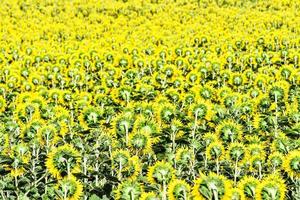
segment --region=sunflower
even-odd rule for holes
[[[168,197],[170,200],[183,199],[188,199],[190,195],[190,185],[183,180],[174,179],[169,183],[168,190]]]
[[[217,175],[213,173],[210,173],[210,174],[206,176],[202,174],[201,175],[195,182],[195,186],[194,184],[192,191],[192,194],[195,200],[216,199],[225,200],[230,199],[231,189],[231,183],[225,177],[221,175]]]
[[[212,142],[216,142],[218,140],[218,136],[216,134],[210,133],[205,133],[202,138],[203,142],[206,147],[212,143]]]
[[[42,127],[37,130],[37,138],[39,142],[41,145],[45,145],[48,148],[56,143],[59,139],[57,135],[57,130],[55,126],[53,125],[49,125]]]
[[[229,145],[227,152],[227,159],[231,160],[232,161],[240,163],[244,162],[247,157],[246,147],[241,143],[234,142]]]
[[[58,179],[60,179],[66,176],[71,176],[72,174],[80,172],[80,166],[81,160],[80,153],[72,146],[68,144],[65,144],[65,145],[55,148],[52,149],[47,156],[46,165],[47,168],[52,175]]]
[[[225,150],[223,145],[220,141],[217,141],[213,142],[209,145],[207,146],[206,150],[206,154],[210,160],[219,159],[219,160],[222,159],[225,155]]]
[[[142,170],[141,168],[141,164],[139,158],[136,156],[134,156],[129,159],[128,166],[123,169],[123,173],[127,179],[127,180],[131,179],[132,180],[136,180],[140,174]]]
[[[191,149],[185,148],[178,148],[176,151],[175,157],[176,163],[180,165],[184,165],[186,166],[192,161],[196,158],[195,157]]]
[[[63,200],[80,200],[80,199],[83,194],[83,186],[75,177],[71,176],[70,177],[59,180],[55,188],[58,199]]]
[[[256,189],[259,183],[259,180],[258,180],[253,177],[249,176],[246,176],[238,182],[238,189],[239,189],[244,192],[245,197],[247,200],[254,199],[256,194]]]
[[[216,132],[221,139],[225,142],[232,142],[241,140],[241,139],[243,136],[243,128],[241,125],[237,123],[232,120],[225,120],[216,127]]]
[[[248,145],[247,149],[248,151],[250,156],[257,156],[263,158],[265,158],[266,154],[265,149],[265,145],[262,143],[256,143]]]
[[[165,104],[159,105],[158,112],[156,116],[157,117],[157,121],[163,125],[164,125],[164,127],[174,119],[176,115],[176,108],[173,104],[167,103],[163,103]]]
[[[140,132],[135,132],[130,135],[129,138],[129,146],[136,150],[138,153],[139,151],[143,154],[151,153],[152,151],[152,145],[158,142],[158,138],[153,138],[150,134],[149,132],[145,132],[139,131]]]
[[[134,123],[133,128],[133,132],[143,132],[148,133],[152,135],[155,135],[161,132],[160,127],[155,120],[150,118],[150,119],[143,116],[138,116]]]
[[[209,121],[212,119],[213,113],[213,106],[211,102],[207,101],[203,101],[197,100],[197,102],[192,104],[190,110],[189,108],[189,113],[188,113],[190,118],[194,119],[195,121],[198,120],[205,119]]]
[[[270,166],[272,171],[275,172],[276,170],[280,170],[283,164],[284,158],[283,154],[282,154],[279,152],[275,152],[271,153],[268,157],[268,166]]]
[[[300,178],[300,150],[292,150],[294,151],[290,151],[286,156],[283,163],[283,169],[285,170],[289,177],[294,178]]]
[[[140,183],[136,182],[138,181],[127,180],[118,185],[118,189],[117,187],[115,198],[118,200],[139,199],[143,191],[143,189]]]
[[[129,134],[132,130],[134,124],[134,120],[133,115],[131,112],[125,112],[116,116],[116,117],[113,121],[113,126],[115,129],[117,134],[123,137],[124,135],[125,137],[125,144],[127,145],[129,141]]]
[[[230,199],[231,200],[245,200],[245,196],[242,190],[238,188],[234,188],[231,190]]]
[[[269,91],[269,95],[270,99],[276,103],[282,100],[287,100],[288,96],[289,89],[290,85],[288,82],[284,81],[279,81],[270,86]]]
[[[89,106],[89,107],[84,108],[82,112],[79,117],[79,121],[81,126],[85,129],[94,128],[99,126],[100,124],[100,120],[102,119],[102,115],[101,110],[94,107]]]
[[[286,199],[285,192],[286,194],[286,186],[283,179],[280,176],[276,175],[269,175],[268,177],[264,178],[262,182],[257,185],[255,197],[256,200],[282,200]]]
[[[167,162],[163,161],[158,161],[152,166],[151,166],[148,168],[147,179],[149,183],[153,184],[157,183],[158,184],[166,184],[170,182],[174,175],[174,170],[171,164]]]

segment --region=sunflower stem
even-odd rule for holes
[[[218,191],[215,189],[213,189],[213,196],[214,198],[212,199],[218,200],[219,199],[218,196]]]
[[[275,115],[275,138],[277,138],[278,132],[278,101],[277,103],[278,99],[277,101],[277,96],[275,93],[275,102],[276,106]]]
[[[130,200],[134,200],[134,195],[132,189],[130,192]]]
[[[217,158],[216,161],[217,175],[219,175],[219,166],[220,168],[219,163],[219,158]]]
[[[236,186],[237,181],[237,177],[238,165],[238,158],[236,158],[234,172],[234,185]]]
[[[129,134],[128,131],[129,133],[128,128],[127,124],[124,124],[125,130],[125,143],[127,147],[128,145],[129,138]]]
[[[67,190],[66,186],[63,187],[64,195],[64,200],[67,200]]]
[[[259,164],[259,178],[261,181],[262,177],[262,167],[260,162]]]
[[[166,194],[166,190],[167,190],[165,181],[163,181],[163,187],[162,200],[167,200]]]

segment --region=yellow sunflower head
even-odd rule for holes
[[[283,179],[280,176],[276,175],[269,175],[269,176],[263,179],[263,181],[258,184],[256,190],[255,199],[258,200],[282,200],[286,199],[285,192],[286,194],[286,186]]]
[[[225,200],[230,199],[231,189],[231,183],[224,176],[215,174],[214,173],[210,173],[210,174],[206,176],[202,174],[195,182],[195,186],[194,184],[192,191],[192,194],[195,199],[203,200],[208,199],[216,199]]]
[[[288,176],[292,177],[293,178],[300,178],[300,150],[292,150],[294,151],[290,151],[286,156],[284,160],[283,167],[286,172],[287,172]]]
[[[147,179],[149,183],[153,184],[158,183],[156,184],[161,184],[165,183],[165,184],[170,182],[174,175],[174,170],[171,164],[167,162],[163,161],[158,161],[152,166],[151,166],[148,168]]]
[[[242,190],[238,188],[234,188],[231,190],[230,199],[231,200],[244,200],[246,199],[244,194]]]
[[[117,187],[115,198],[118,200],[136,199],[139,199],[143,191],[142,185],[136,181],[131,180],[127,180],[118,185],[118,189]]]
[[[255,197],[257,185],[259,184],[259,180],[258,180],[255,178],[250,176],[246,176],[238,182],[238,189],[239,189],[244,192],[242,193],[245,195],[246,199],[254,199]]]
[[[170,200],[184,199],[188,199],[190,196],[190,186],[187,182],[183,180],[174,179],[169,183],[168,190],[168,196]]]
[[[215,141],[217,142],[212,142],[211,144],[207,146],[206,150],[206,154],[208,158],[208,159],[213,160],[217,159],[220,160],[224,158],[225,154],[225,149],[223,145],[220,141]]]
[[[242,138],[243,134],[243,127],[239,124],[238,124],[232,120],[228,120],[224,121],[216,127],[216,132],[221,139],[225,142],[231,142],[238,141]]]
[[[58,199],[61,200],[80,200],[80,199],[83,194],[83,185],[74,177],[73,176],[59,180],[55,188],[57,196]]]
[[[81,172],[80,171],[80,166],[81,160],[80,153],[72,146],[68,144],[65,144],[65,145],[55,148],[52,149],[47,156],[46,165],[47,168],[52,175],[57,178],[60,179],[63,177],[68,176],[68,177],[75,173]]]
[[[246,158],[247,160],[247,152],[244,145],[241,143],[234,142],[229,145],[227,152],[227,158],[232,161],[235,162],[241,163],[245,161]]]

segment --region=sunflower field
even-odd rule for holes
[[[11,200],[176,200],[300,200],[300,0],[0,0],[0,200]]]

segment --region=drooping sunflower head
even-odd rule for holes
[[[290,138],[284,134],[284,133],[280,131],[278,134],[277,138],[275,138],[271,144],[271,150],[274,152],[278,151],[278,152],[286,154],[286,152],[287,154],[289,150],[289,146],[291,143],[291,138]]]
[[[255,197],[257,185],[259,184],[259,180],[258,180],[253,177],[249,176],[246,176],[238,182],[238,187],[242,192],[243,190],[244,196],[245,194],[246,199],[254,199]]]
[[[128,181],[125,181],[120,184],[119,185],[116,191],[116,193],[115,198],[119,200],[135,199],[139,199],[140,195],[141,196],[143,189],[141,185],[141,184],[136,181],[130,180],[126,180]]]
[[[168,190],[168,196],[170,200],[184,199],[188,199],[190,196],[190,186],[187,182],[183,180],[174,179],[169,183]]]
[[[136,156],[134,156],[129,159],[128,166],[123,169],[123,173],[122,173],[124,176],[125,177],[129,180],[129,179],[134,180],[136,180],[140,174],[142,169],[141,168],[141,164],[139,158]]]
[[[231,190],[230,199],[231,200],[245,200],[245,196],[242,190],[238,188],[234,188]]]
[[[206,154],[208,158],[208,159],[213,160],[217,159],[220,160],[225,156],[225,149],[223,145],[220,141],[215,141],[217,142],[213,142],[208,146],[207,146],[206,150]]]
[[[242,138],[243,134],[243,130],[241,125],[231,120],[227,120],[225,121],[224,121],[216,127],[216,132],[221,139],[225,142],[231,142],[238,141]]]
[[[22,132],[21,137],[26,141],[36,140],[38,138],[36,137],[39,129],[44,126],[44,121],[40,119],[37,119],[35,120],[30,123],[26,125],[22,126],[21,127]]]
[[[283,179],[280,176],[276,175],[269,175],[268,177],[264,178],[262,182],[257,185],[256,193],[255,195],[255,199],[260,200],[282,200],[286,199],[285,192],[286,194],[286,186]]]
[[[121,135],[125,135],[127,133],[131,132],[134,122],[134,120],[132,114],[128,113],[122,113],[117,116],[116,117],[113,121],[113,125],[117,133]]]
[[[199,93],[200,97],[206,100],[212,100],[210,99],[214,98],[215,90],[214,88],[208,85],[204,86],[206,87],[201,87],[199,91]]]
[[[286,172],[287,172],[288,176],[295,178],[300,178],[300,150],[293,150],[288,153],[284,160],[283,167]]]
[[[221,175],[217,175],[211,172],[208,176],[202,175],[195,181],[195,185],[193,187],[192,193],[194,198],[197,199],[217,199],[224,200],[229,199],[229,197],[231,193],[231,183],[225,177]]]
[[[154,120],[150,118],[151,119],[142,116],[141,117],[137,117],[136,121],[134,123],[133,128],[133,132],[135,132],[137,131],[152,134],[150,135],[154,134],[154,135],[159,133],[160,132],[160,128],[158,124]]]
[[[230,78],[230,84],[234,87],[239,87],[243,85],[244,83],[245,85],[247,81],[247,77],[243,74],[239,73],[233,73],[231,77]]]
[[[247,148],[249,152],[249,155],[252,156],[258,156],[264,158],[265,158],[266,154],[264,148],[265,150],[265,145],[262,143],[259,144],[255,143],[254,144],[250,144]]]
[[[112,153],[112,168],[114,169],[118,169],[127,167],[129,163],[130,157],[131,157],[129,151],[123,150],[117,150],[113,152]]]
[[[283,154],[282,154],[279,152],[275,152],[271,153],[268,157],[268,167],[269,165],[272,169],[273,170],[279,169],[280,170],[283,164],[283,160],[284,160]]]
[[[202,101],[198,100],[197,103],[192,104],[192,106],[189,112],[189,117],[194,120],[198,120],[202,119],[211,120],[213,113],[213,107],[211,102],[206,101]]]
[[[63,200],[79,200],[83,194],[83,185],[77,180],[72,176],[71,177],[65,178],[61,180],[59,180],[55,188],[57,196],[58,199]]]
[[[55,144],[57,141],[58,140],[57,131],[56,127],[53,125],[46,125],[48,126],[41,127],[37,132],[37,137],[40,144],[49,147]]]
[[[196,158],[195,157],[191,150],[192,149],[184,148],[178,148],[176,152],[175,159],[176,159],[176,163],[180,165],[186,165],[186,166],[192,161]]]
[[[101,110],[94,107],[89,106],[89,107],[84,108],[84,109],[81,113],[79,117],[79,121],[81,126],[86,129],[90,128],[94,128],[99,126],[100,125],[100,121],[102,118],[102,114]]]
[[[159,161],[154,164],[154,165],[149,167],[148,169],[147,178],[148,182],[153,184],[157,183],[158,184],[169,183],[173,177],[174,173],[174,170],[171,164],[167,162],[163,161]]]
[[[274,102],[278,102],[287,98],[288,96],[289,88],[290,86],[288,82],[284,81],[279,81],[270,86],[269,91],[269,95],[270,99]]]
[[[68,144],[65,144],[65,145],[55,148],[52,149],[47,156],[46,165],[47,168],[51,174],[55,177],[59,179],[66,176],[71,176],[72,174],[80,172],[80,166],[81,160],[80,153],[72,146]]]
[[[169,123],[175,118],[176,114],[176,109],[174,105],[169,103],[166,103],[161,105],[160,104],[157,117],[157,121],[162,123],[165,124]]]
[[[141,151],[143,154],[152,152],[152,145],[156,143],[157,142],[157,138],[153,138],[148,132],[144,132],[140,131],[139,132],[135,132],[130,135],[129,138],[129,146],[136,150],[137,151]]]
[[[247,152],[244,145],[241,143],[234,142],[236,143],[231,143],[228,148],[227,153],[227,158],[232,161],[241,163],[241,162],[245,161],[245,160],[247,157]]]
[[[255,156],[251,156],[250,161],[249,159],[250,169],[248,169],[252,172],[256,172],[257,171],[262,170],[263,167],[265,163],[264,157],[259,156],[257,155],[253,155]]]

